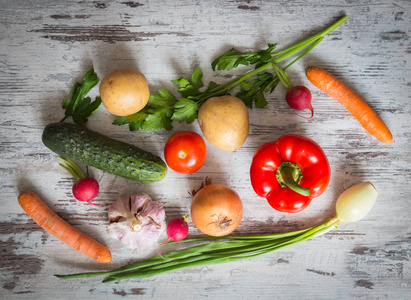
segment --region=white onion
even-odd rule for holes
[[[341,220],[339,221],[354,222],[359,221],[365,217],[373,207],[377,197],[378,193],[374,186],[369,182],[364,182],[353,186],[342,193],[337,200],[336,207],[337,217]]]

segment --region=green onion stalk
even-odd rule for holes
[[[120,268],[108,271],[90,272],[55,276],[62,279],[92,277],[97,276],[107,276],[102,282],[109,282],[135,278],[145,278],[183,269],[215,264],[227,263],[263,255],[286,248],[326,233],[344,222],[355,222],[364,218],[372,208],[376,200],[378,194],[374,186],[369,182],[363,182],[348,189],[339,196],[336,203],[336,215],[323,223],[306,229],[296,231],[263,235],[212,237],[203,237],[187,239],[169,244],[202,242],[201,244],[185,248],[137,262]]]

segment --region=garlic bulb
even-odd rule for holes
[[[113,205],[111,205],[108,211],[109,223],[107,229],[107,233],[111,236],[118,239],[128,247],[131,248],[147,248],[157,241],[162,231],[166,228],[165,213],[163,206],[159,202],[153,201],[146,193],[135,193],[135,194],[124,196],[120,196]]]

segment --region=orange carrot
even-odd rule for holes
[[[109,249],[99,243],[95,240],[73,227],[51,210],[36,194],[31,191],[23,191],[18,197],[19,203],[25,212],[39,225],[48,232],[59,239],[63,242],[77,250],[102,263],[106,263],[111,261],[111,253]]]
[[[342,82],[326,71],[321,68],[314,66],[307,68],[306,75],[308,80],[321,90],[336,100],[346,108],[360,123],[369,133],[381,141],[388,144],[392,143],[393,139],[391,132],[386,125],[371,107],[358,95]]]

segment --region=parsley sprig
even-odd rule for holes
[[[272,52],[276,46],[275,44],[268,44],[268,48],[265,50],[259,50],[256,52],[249,52],[243,53],[233,48],[229,51],[216,59],[211,64],[213,70],[214,72],[217,66],[217,70],[230,70],[239,66],[240,65],[245,65],[256,64],[256,68],[257,68],[268,62],[272,59]]]
[[[97,111],[101,103],[101,97],[96,97],[95,101],[91,101],[91,98],[86,96],[93,87],[99,82],[99,79],[92,66],[87,72],[84,77],[82,83],[76,82],[73,87],[72,91],[70,93],[71,97],[64,100],[62,104],[62,108],[65,109],[65,115],[61,122],[62,122],[71,116],[74,122],[79,125],[84,126],[87,124],[88,119],[91,115]]]
[[[280,51],[275,52],[276,44],[268,44],[268,48],[254,52],[242,52],[234,48],[215,59],[211,64],[212,70],[230,70],[242,65],[249,66],[254,64],[254,69],[222,84],[218,84],[212,81],[205,87],[202,70],[197,68],[190,78],[181,78],[171,81],[178,86],[179,99],[166,90],[159,90],[157,94],[151,95],[147,106],[142,110],[133,115],[121,117],[115,120],[112,124],[119,125],[129,124],[130,131],[139,129],[157,131],[162,129],[171,130],[173,121],[191,123],[196,120],[198,111],[203,103],[208,99],[212,97],[227,95],[237,88],[239,89],[235,96],[243,100],[247,107],[251,108],[255,107],[260,108],[267,106],[265,94],[273,92],[279,82],[286,82],[287,73],[284,71],[304,56],[323,40],[325,36],[345,22],[348,18],[344,16],[328,28],[292,46]],[[301,51],[303,52],[283,68],[277,67],[279,63]]]

